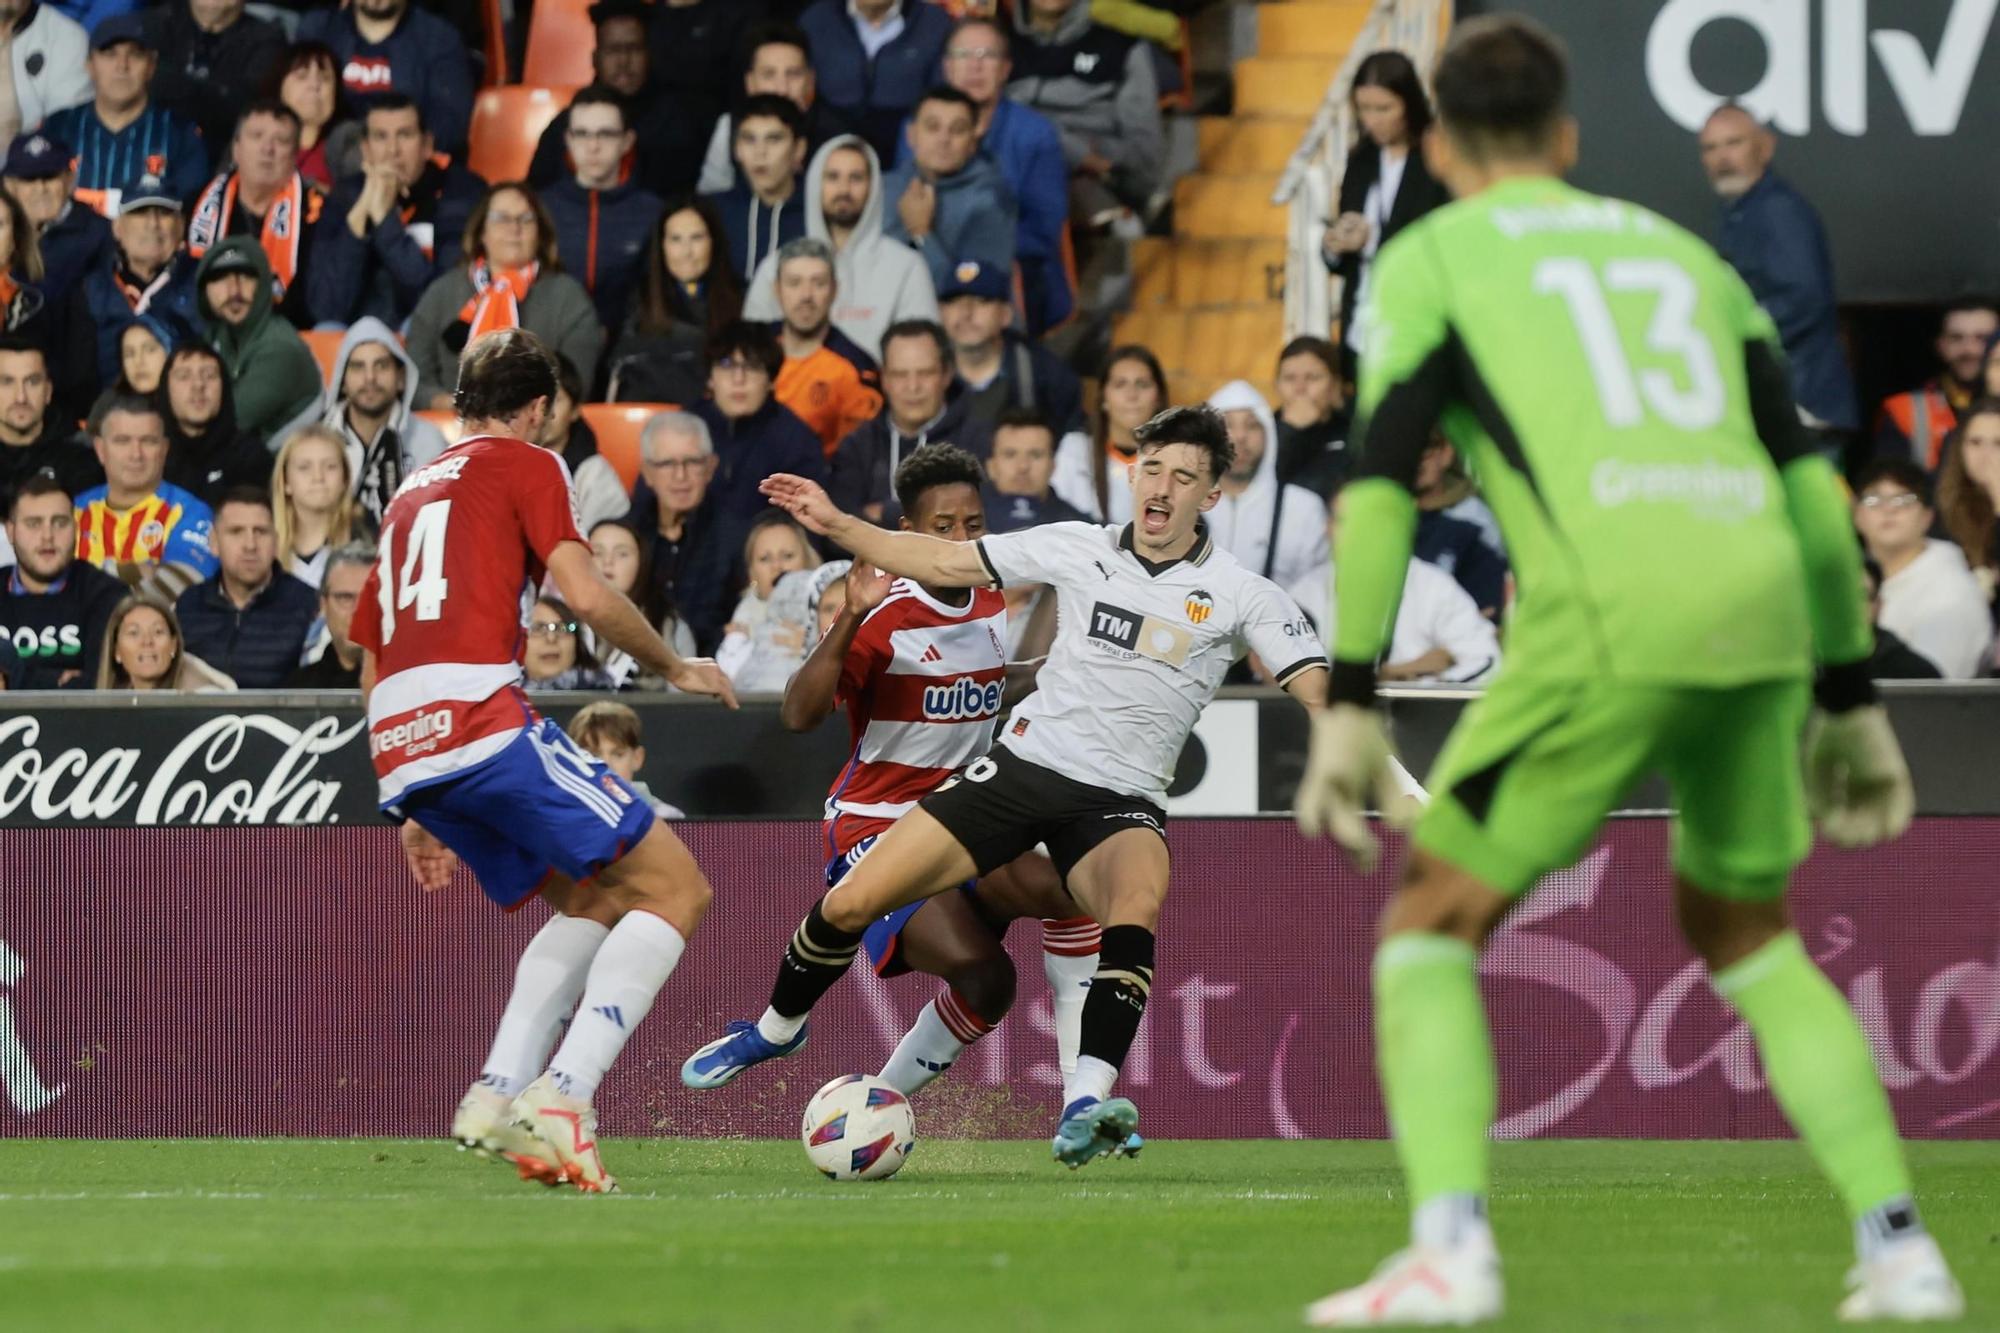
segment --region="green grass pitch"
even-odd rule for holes
[[[1135,1162],[1101,1161],[1075,1174],[1050,1165],[1042,1143],[925,1140],[895,1181],[841,1186],[812,1175],[793,1142],[615,1141],[606,1154],[627,1192],[603,1199],[543,1190],[439,1143],[407,1141],[12,1141],[0,1141],[0,1326],[10,1330],[642,1330],[1272,1330],[1293,1328],[1306,1301],[1359,1278],[1403,1237],[1404,1219],[1392,1153],[1386,1143],[1156,1142]],[[1772,1332],[1830,1328],[1850,1243],[1838,1208],[1796,1143],[1543,1142],[1499,1145],[1494,1213],[1509,1279],[1509,1330]],[[1922,1206],[1969,1290],[1969,1328],[2000,1329],[2000,1144],[1915,1144]]]

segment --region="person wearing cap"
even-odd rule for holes
[[[151,99],[151,85],[158,61],[139,14],[118,14],[102,20],[92,33],[87,67],[94,93],[92,102],[52,114],[43,128],[48,136],[66,143],[75,154],[76,189],[106,214],[116,213],[116,192],[129,180],[147,171],[161,176],[177,197],[185,199],[199,190],[208,173],[209,155],[194,125]]]
[[[784,362],[773,389],[776,398],[815,431],[829,459],[845,436],[875,416],[881,407],[880,372],[873,359],[831,325],[831,314],[837,295],[836,260],[830,244],[817,238],[803,237],[786,244],[777,253],[776,289],[782,317],[775,329],[784,352]]]
[[[195,124],[206,144],[220,145],[230,137],[238,110],[253,98],[286,50],[286,39],[277,24],[245,13],[244,0],[171,0],[142,10],[145,32],[159,60],[151,92],[155,101]]]
[[[8,689],[88,688],[101,655],[104,631],[114,607],[128,594],[123,582],[76,559],[77,537],[74,496],[51,471],[39,471],[11,489],[6,498],[5,533],[15,557],[11,566],[0,569],[0,653],[13,652],[17,662],[6,671]]]
[[[1011,327],[1014,316],[1010,275],[980,261],[963,260],[940,293],[941,321],[952,343],[956,370],[955,385],[967,401],[967,417],[992,426],[1008,408],[1030,408],[1051,425],[1058,436],[1086,429],[1081,387],[1073,371],[1057,356]]]
[[[106,385],[115,382],[120,368],[118,337],[134,315],[159,314],[177,318],[190,326],[197,322],[195,280],[197,261],[183,250],[184,226],[182,204],[160,176],[146,172],[127,183],[120,189],[118,211],[110,227],[112,242],[84,277],[84,298],[97,335],[99,378]]]
[[[443,150],[458,155],[466,148],[475,86],[464,40],[447,20],[406,0],[353,0],[352,4],[311,8],[302,17],[296,36],[299,41],[321,41],[333,50],[346,96],[359,113],[377,98],[392,91],[409,95],[423,108],[423,120]]]
[[[888,173],[882,185],[892,208],[885,221],[885,234],[915,248],[924,259],[936,289],[942,293],[963,261],[976,262],[1012,276],[1017,204],[998,167],[978,154],[978,108],[969,96],[947,85],[927,92],[917,105],[908,128],[911,159]]]
[[[311,407],[320,397],[323,385],[317,361],[296,330],[277,313],[272,294],[271,271],[263,249],[249,236],[230,236],[208,251],[197,268],[198,308],[209,344],[221,355],[234,389],[238,429],[267,437]]]
[[[0,140],[9,140],[24,128],[39,127],[53,112],[90,101],[92,92],[86,66],[89,42],[86,29],[71,16],[35,0],[0,0],[0,24],[11,36],[6,54],[12,80],[0,93]]]
[[[112,247],[110,227],[92,207],[81,204],[72,193],[75,181],[69,147],[45,133],[18,135],[9,147],[4,167],[0,167],[0,183],[17,200],[36,234],[43,270],[38,284],[51,299],[63,299]]]
[[[231,147],[232,165],[208,183],[195,203],[188,231],[188,252],[200,260],[224,237],[250,236],[260,244],[280,312],[297,328],[311,328],[314,322],[308,302],[311,256],[325,198],[298,170],[300,120],[292,109],[274,98],[250,102],[239,117]]]
[[[622,163],[621,177],[665,199],[695,190],[701,149],[688,105],[674,97],[655,78],[646,27],[655,7],[641,0],[599,0],[586,11],[596,37],[591,59],[593,82],[617,94],[637,141]],[[538,143],[526,179],[543,192],[570,172],[567,107],[549,124]]]

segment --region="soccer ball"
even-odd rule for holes
[[[899,1171],[915,1143],[914,1113],[906,1096],[875,1077],[851,1073],[828,1081],[809,1101],[802,1117],[801,1140],[811,1165],[832,1180],[881,1180]]]

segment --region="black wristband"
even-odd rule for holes
[[[1814,686],[1815,700],[1820,708],[1829,714],[1841,714],[1879,701],[1867,658],[1853,663],[1822,665]]]
[[[1376,670],[1373,662],[1354,663],[1335,659],[1331,664],[1327,703],[1332,704],[1352,704],[1363,707],[1372,707],[1376,701]]]

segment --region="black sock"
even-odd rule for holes
[[[817,903],[798,928],[785,951],[769,1006],[787,1019],[805,1015],[846,972],[858,949],[862,935],[845,933],[827,921]]]
[[[1080,1055],[1100,1060],[1116,1068],[1126,1059],[1145,1009],[1153,976],[1155,941],[1152,931],[1137,925],[1110,926],[1103,930],[1098,965],[1083,1008]]]

